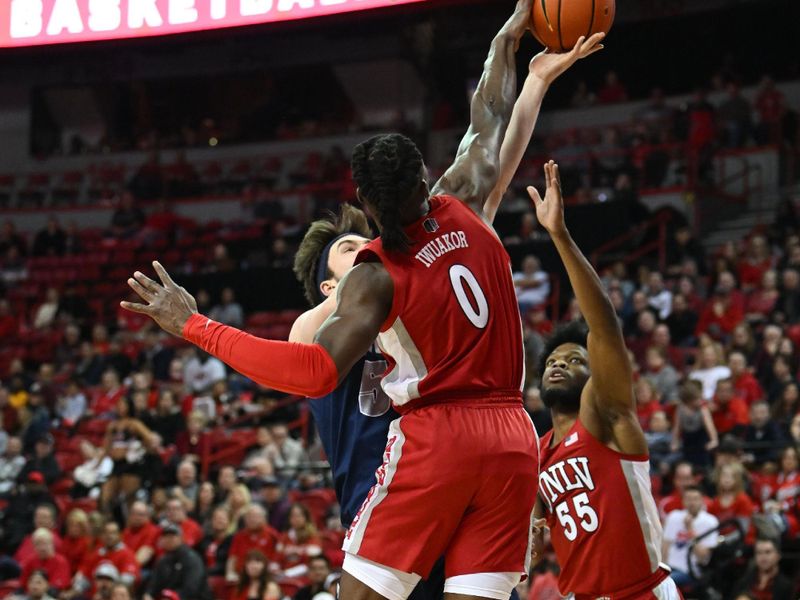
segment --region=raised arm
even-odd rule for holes
[[[161,280],[160,285],[138,271],[127,281],[146,303],[121,302],[122,307],[151,317],[165,331],[184,338],[226,363],[245,376],[262,385],[280,391],[314,397],[322,396],[332,391],[374,341],[391,308],[393,285],[390,277],[381,264],[364,264],[352,269],[338,286],[338,306],[318,334],[315,344],[303,344],[258,338],[235,328],[218,323],[198,313],[195,300],[184,288],[177,286],[159,263],[154,261],[153,265]]]
[[[499,156],[501,144],[509,121],[516,96],[516,66],[515,55],[519,42],[529,25],[533,0],[518,0],[515,11],[492,41],[483,72],[471,102],[469,127],[459,146],[455,160],[432,189],[433,194],[449,194],[457,197],[466,203],[479,215],[483,215],[483,206],[490,192],[495,186],[499,171]]]
[[[536,206],[537,219],[549,233],[564,265],[582,313],[589,327],[588,348],[591,376],[584,389],[581,401],[580,417],[582,422],[596,437],[607,443],[612,443],[625,454],[647,454],[647,444],[636,414],[632,380],[632,371],[623,336],[616,314],[595,270],[572,239],[564,221],[564,210],[557,165],[551,161],[545,165],[547,190],[543,201],[533,186],[527,189]]]
[[[483,213],[488,222],[493,223],[498,208],[517,170],[532,137],[544,96],[554,80],[580,59],[584,58],[603,48],[601,42],[606,34],[598,33],[586,40],[582,35],[572,50],[566,53],[554,53],[547,50],[536,55],[529,64],[529,71],[519,97],[514,105],[509,124],[502,143],[499,155],[499,172],[497,181],[483,206]]]

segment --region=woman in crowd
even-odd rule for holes
[[[279,586],[273,581],[268,569],[268,560],[259,550],[252,550],[247,553],[241,570],[238,584],[232,591],[230,600],[281,600],[282,594]]]
[[[283,570],[289,572],[295,577],[304,575],[307,571],[307,563],[310,557],[318,555],[322,552],[322,542],[318,534],[309,509],[301,503],[296,503],[291,506],[289,514],[289,526],[280,543],[278,549],[281,556],[280,562]]]
[[[751,517],[755,509],[754,503],[745,492],[745,479],[746,475],[744,467],[737,461],[717,468],[713,475],[713,480],[717,490],[716,496],[712,500],[708,508],[709,512],[718,518],[720,523],[728,520],[735,519],[739,522],[743,532],[748,533]],[[723,529],[721,533],[727,533],[735,529],[734,525]]]
[[[76,572],[78,568],[83,561],[91,552],[94,548],[94,541],[91,532],[88,515],[82,509],[73,509],[67,515],[65,521],[65,533],[63,540],[62,550],[70,565],[72,572]]]

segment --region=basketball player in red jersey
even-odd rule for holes
[[[557,166],[551,160],[545,167],[547,190],[543,201],[534,187],[527,188],[536,206],[537,219],[549,233],[564,264],[586,323],[572,323],[556,331],[548,342],[542,355],[542,399],[552,412],[553,429],[541,439],[537,516],[545,515],[560,566],[559,587],[561,594],[573,594],[577,600],[679,599],[680,595],[661,559],[662,531],[657,508],[650,489],[648,449],[636,412],[630,364],[616,314],[593,267],[579,250],[566,228]]]
[[[377,136],[354,150],[352,163],[358,198],[378,225],[382,236],[362,249],[355,266],[337,285],[337,309],[318,332],[314,345],[258,339],[199,315],[192,297],[176,285],[159,263],[154,264],[163,286],[138,273],[128,282],[148,304],[123,303],[124,307],[150,315],[164,329],[189,340],[223,360],[248,377],[271,388],[314,397],[330,393],[377,339],[390,365],[381,384],[402,417],[391,424],[382,466],[377,470],[377,481],[348,531],[341,597],[347,600],[404,600],[440,556],[446,557],[445,597],[451,600],[480,598],[505,600],[526,570],[530,515],[536,494],[536,477],[529,465],[539,459],[535,432],[520,403],[523,366],[521,329],[507,253],[482,216],[483,205],[496,182],[500,147],[516,92],[514,52],[531,16],[531,0],[520,0],[514,14],[495,39],[472,105],[472,121],[453,165],[429,192],[422,156],[411,140],[400,135]]]

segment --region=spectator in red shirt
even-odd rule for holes
[[[763,274],[771,269],[773,265],[772,257],[769,246],[765,237],[760,235],[755,235],[748,241],[745,255],[739,262],[737,270],[742,291],[747,292],[751,291],[760,285],[763,278]]]
[[[56,553],[54,546],[54,534],[47,528],[38,528],[32,535],[34,550],[34,555],[26,560],[21,566],[22,570],[20,578],[20,583],[23,588],[27,587],[28,580],[34,571],[41,570],[47,572],[50,583],[50,587],[59,590],[69,588],[71,577],[71,572],[68,560],[61,554]]]
[[[203,531],[200,525],[188,516],[183,501],[177,498],[172,498],[167,502],[166,509],[166,520],[178,526],[182,529],[182,536],[183,542],[188,546],[193,547],[203,538]]]
[[[775,307],[780,294],[778,287],[777,272],[771,269],[764,272],[761,276],[761,282],[759,288],[753,291],[747,299],[745,307],[747,321],[754,324],[762,323],[771,315]]]
[[[102,393],[94,399],[90,407],[90,411],[94,416],[111,415],[115,409],[120,399],[124,397],[126,393],[126,389],[121,385],[118,373],[113,369],[108,369],[102,373],[101,384]]]
[[[305,575],[308,571],[308,562],[311,557],[318,555],[322,552],[322,542],[318,534],[309,509],[301,503],[294,503],[291,508],[289,514],[289,528],[281,538],[278,548],[278,552],[282,569],[289,576],[297,577]]]
[[[728,366],[731,372],[731,379],[735,389],[738,394],[745,402],[748,407],[755,402],[764,399],[764,393],[758,381],[749,369],[745,355],[740,351],[733,351],[729,354],[728,361]]]
[[[136,560],[140,568],[146,567],[152,560],[155,554],[160,529],[151,520],[150,510],[145,502],[137,501],[131,505],[128,516],[127,525],[122,534],[122,539],[125,545],[135,554]]]
[[[85,559],[74,579],[72,589],[77,593],[84,593],[94,585],[92,581],[101,563],[111,563],[118,573],[120,581],[130,586],[137,582],[140,576],[140,570],[134,552],[125,545],[121,540],[120,528],[116,522],[110,521],[104,524],[101,537],[102,545]],[[93,594],[95,590],[93,588],[90,593]]]
[[[266,523],[266,510],[258,504],[250,504],[244,514],[244,528],[236,533],[233,538],[226,567],[226,580],[233,582],[239,581],[239,574],[247,552],[251,550],[260,550],[272,563],[277,559],[276,552],[280,534]]]
[[[54,506],[49,504],[43,504],[35,508],[33,519],[34,531],[42,528],[50,530],[53,534],[53,541],[54,549],[57,554],[63,554],[63,541],[55,530],[56,526],[56,510]],[[35,555],[34,544],[31,534],[25,537],[13,557],[20,566]]]
[[[780,125],[786,111],[785,100],[783,93],[775,87],[774,81],[768,75],[761,80],[760,88],[754,103],[759,119],[756,136],[759,143],[775,143],[779,141],[780,133]]]
[[[712,515],[716,516],[720,523],[727,520],[736,519],[745,533],[749,530],[750,522],[755,509],[754,503],[745,492],[745,470],[741,463],[730,463],[716,469],[713,478],[718,492],[709,505],[708,510]],[[730,526],[720,530],[724,534],[734,531],[735,527]]]
[[[610,71],[606,73],[604,85],[597,94],[597,101],[601,104],[608,104],[624,102],[628,100],[627,92],[625,86],[619,81],[619,77],[615,71]]]
[[[11,313],[10,305],[8,301],[4,299],[0,299],[0,339],[10,339],[17,334],[19,327],[19,322]]]
[[[744,318],[744,304],[740,296],[733,288],[735,282],[730,275],[730,284],[728,278],[723,278],[724,273],[720,277],[713,294],[706,303],[700,316],[696,331],[697,336],[706,333],[716,338],[727,337]]]
[[[642,377],[637,380],[634,387],[637,414],[641,427],[646,431],[649,427],[649,422],[654,412],[661,410],[661,406],[658,393],[654,385],[649,379]]]
[[[671,494],[662,498],[658,504],[659,512],[663,521],[669,513],[675,510],[681,510],[683,507],[683,492],[686,488],[699,485],[700,477],[693,465],[687,461],[681,461],[675,464],[672,481],[673,485],[673,490]],[[710,500],[704,496],[706,506],[710,505]]]
[[[736,392],[731,378],[718,380],[715,394],[712,400],[710,408],[714,424],[720,436],[730,432],[739,435],[743,433],[749,421],[748,407],[745,401]]]
[[[65,521],[65,533],[63,548],[63,554],[68,560],[70,564],[71,573],[76,572],[85,558],[94,548],[94,540],[90,534],[89,520],[86,512],[80,509],[73,509],[68,514]]]

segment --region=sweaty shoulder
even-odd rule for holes
[[[364,248],[357,257],[356,264],[345,276],[337,289],[337,295],[340,301],[343,296],[358,296],[371,295],[384,302],[388,301],[390,305],[394,286],[391,277],[385,267],[380,262],[370,261],[359,263],[358,259],[364,253]]]

